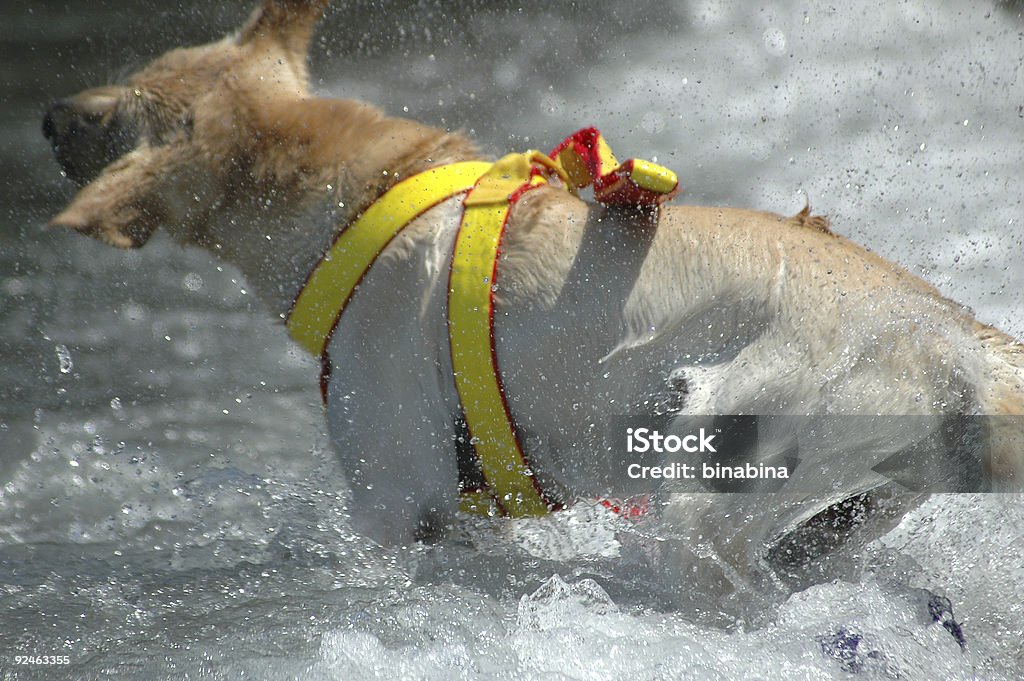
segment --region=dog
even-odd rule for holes
[[[1024,414],[1024,347],[1013,338],[973,319],[970,313],[909,272],[831,231],[826,220],[805,210],[791,218],[753,210],[677,205],[619,207],[585,201],[552,172],[509,206],[492,286],[492,340],[504,403],[534,481],[561,502],[656,492],[664,522],[679,529],[678,553],[714,553],[709,579],[741,584],[769,564],[777,572],[809,555],[825,555],[868,516],[876,516],[875,533],[891,525],[923,498],[885,483],[870,467],[914,441],[899,422],[883,434],[856,426],[832,433],[832,449],[804,445],[795,472],[823,484],[791,494],[757,495],[632,480],[596,431],[619,415],[658,412],[672,425],[689,415],[876,415],[925,418],[940,424],[962,416],[992,415],[984,473],[996,489],[1017,489],[1024,473],[1024,431],[1011,416]],[[340,235],[390,189],[437,167],[483,160],[465,136],[385,114],[367,103],[310,95],[306,50],[327,0],[267,0],[238,32],[208,45],[170,50],[119,84],[87,90],[52,104],[42,126],[66,175],[81,189],[51,223],[123,248],[141,248],[158,228],[237,267],[278,319],[288,319],[309,278]],[[326,410],[332,442],[350,480],[354,527],[382,544],[405,545],[438,533],[456,518],[473,426],[466,421],[451,344],[451,258],[468,205],[464,190],[421,211],[385,245],[357,285],[324,349]],[[780,426],[766,459],[791,455],[801,427]]]

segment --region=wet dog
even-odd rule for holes
[[[1024,348],[1012,338],[976,320],[921,279],[829,230],[827,222],[804,212],[791,218],[749,210],[677,205],[651,211],[614,209],[587,202],[553,182],[525,194],[510,210],[494,281],[493,342],[501,373],[502,395],[537,481],[564,501],[651,491],[651,482],[636,482],[596,433],[616,416],[657,412],[670,420],[688,415],[878,415],[936,418],[937,427],[960,415],[1024,415]],[[117,85],[91,89],[52,104],[42,126],[67,176],[82,188],[52,222],[122,248],[141,248],[158,228],[239,268],[276,317],[286,318],[309,275],[340,232],[395,183],[437,166],[481,158],[465,137],[387,115],[363,102],[312,96],[308,89],[307,48],[327,0],[267,0],[237,33],[209,45],[171,50]],[[406,544],[449,524],[458,510],[461,407],[454,384],[446,311],[451,253],[464,209],[461,195],[426,209],[389,242],[359,285],[326,348],[332,361],[325,390],[332,442],[349,475],[355,527],[382,542]],[[856,527],[888,527],[922,498],[893,488],[871,466],[921,439],[897,424],[884,433],[859,427],[833,432],[831,454],[805,445],[795,469],[807,487],[769,496],[661,487],[665,521],[680,529],[679,551],[715,554],[714,579],[736,582],[765,564],[781,568],[825,554]],[[1009,418],[989,430],[985,475],[997,485],[1014,487],[1022,475],[1022,431]],[[792,454],[801,434],[790,429],[777,435],[775,454]]]

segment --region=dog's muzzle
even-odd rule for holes
[[[86,98],[76,97],[57,100],[47,110],[43,118],[42,132],[51,145],[58,161],[68,178],[80,186],[86,184],[96,177],[107,164],[134,148],[137,141],[137,133],[112,112],[114,104],[112,98],[95,96]]]

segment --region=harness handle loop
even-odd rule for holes
[[[571,186],[583,188],[593,184],[595,201],[607,205],[658,205],[675,197],[679,191],[679,182],[674,172],[650,161],[633,159],[620,163],[597,128],[589,127],[580,130],[569,136],[553,149],[550,155],[569,177]]]

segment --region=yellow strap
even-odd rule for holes
[[[598,147],[598,162],[599,160],[598,176],[604,175],[614,171],[614,169],[620,165],[603,135],[599,134],[597,139]]]
[[[573,142],[579,134],[590,132],[583,130],[568,138],[563,144],[568,144],[555,157],[555,161],[564,171],[569,180],[569,186],[575,188],[583,188],[590,185],[595,179],[614,171],[620,164],[603,136],[595,131],[596,153],[585,159],[580,152],[581,148],[585,149],[582,141]],[[591,161],[595,163],[594,167],[590,166]]]
[[[633,159],[633,167],[629,174],[630,178],[642,188],[660,194],[666,194],[678,188],[678,178],[673,171],[649,161],[638,159]]]
[[[536,150],[531,150],[526,152],[510,154],[498,160],[479,180],[464,202],[466,206],[488,204],[507,203],[512,195],[526,183],[531,182],[536,183],[545,181],[532,173],[535,167],[540,166],[550,174],[557,175],[565,184],[566,188],[575,189],[570,183],[570,179],[561,165],[546,155]]]
[[[545,515],[550,509],[538,490],[534,478],[525,461],[503,397],[494,351],[492,331],[492,290],[500,241],[510,206],[509,196],[526,185],[544,183],[544,178],[532,174],[535,152],[507,156],[496,163],[467,197],[463,220],[456,239],[449,290],[449,332],[455,381],[466,420],[487,485],[504,511],[512,517]]]
[[[315,356],[322,355],[328,338],[340,314],[359,282],[388,243],[409,223],[431,207],[474,186],[478,178],[492,166],[488,162],[461,162],[433,168],[399,182],[370,206],[355,222],[341,232],[334,244],[313,272],[295,302],[287,320],[287,327],[292,338]]]

